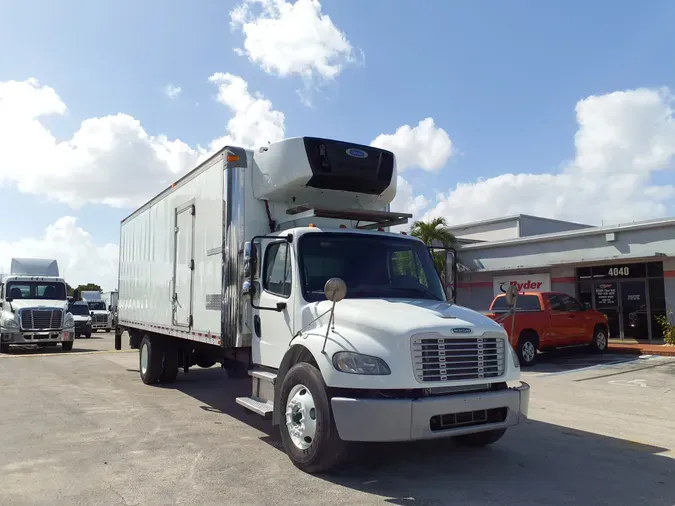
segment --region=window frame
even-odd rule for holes
[[[262,289],[269,294],[280,298],[288,299],[292,296],[293,288],[293,271],[290,257],[291,245],[285,240],[275,240],[267,244],[263,258],[261,282]],[[273,247],[278,245],[277,252],[273,260],[272,266],[274,265],[279,248],[284,244],[287,249],[284,270],[284,284],[285,286],[286,273],[285,269],[286,265],[290,268],[288,286],[289,284],[289,289],[288,294],[277,293],[269,289],[267,285],[268,283],[267,275],[269,267],[267,260]]]
[[[574,297],[568,294],[562,294],[558,295],[562,298],[563,303],[566,312],[582,312],[584,309],[584,305],[578,300]],[[569,306],[568,303],[576,304],[576,309]]]

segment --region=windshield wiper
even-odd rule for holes
[[[393,290],[406,291],[410,291],[424,294],[430,296],[433,300],[442,301],[442,299],[440,299],[433,293],[427,289],[423,287],[388,287],[388,289]]]

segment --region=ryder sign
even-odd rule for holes
[[[503,276],[493,277],[493,286],[494,296],[503,293],[502,288],[505,292],[509,285],[515,285],[519,292],[531,291],[542,292],[551,290],[551,283],[550,274],[546,273],[540,273],[540,274]]]

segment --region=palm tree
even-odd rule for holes
[[[427,222],[419,220],[414,222],[411,228],[411,235],[419,238],[428,246],[433,246],[439,243],[444,247],[454,247],[456,244],[456,238],[451,232],[444,228],[447,224],[445,218],[441,217],[438,217]]]
[[[445,248],[456,247],[457,243],[455,236],[444,227],[448,226],[444,217],[438,217],[427,222],[419,220],[414,222],[411,228],[411,235],[421,239],[427,246],[432,248],[440,243]],[[446,250],[442,251],[432,251],[432,256],[436,269],[442,280],[446,280]]]

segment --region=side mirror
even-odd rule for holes
[[[242,295],[247,296],[254,297],[255,293],[255,285],[251,281],[247,279],[242,284]]]
[[[93,311],[91,311],[90,314],[90,316],[94,317],[95,315]]]
[[[344,299],[347,293],[347,286],[344,280],[338,277],[334,277],[329,279],[326,283],[324,289],[324,293],[327,299],[332,302],[336,303]]]
[[[112,311],[112,305],[108,305],[108,311]]]
[[[515,306],[518,293],[517,287],[514,285],[510,285],[506,291],[505,292],[505,296],[506,302],[508,307],[513,307]]]
[[[11,297],[7,297],[5,300],[9,303],[11,303],[13,300],[13,298]]]

